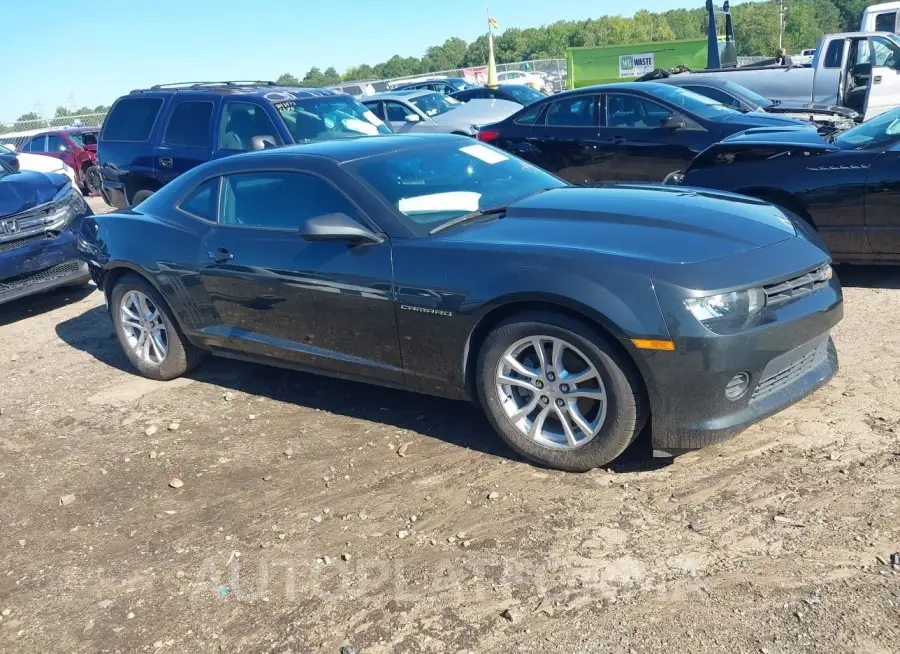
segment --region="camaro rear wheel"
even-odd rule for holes
[[[642,386],[632,365],[606,343],[603,337],[587,326],[565,315],[541,312],[516,316],[504,322],[487,336],[480,353],[476,380],[480,398],[490,420],[503,439],[523,456],[550,467],[572,471],[585,471],[608,463],[624,451],[644,425],[646,417]]]
[[[118,339],[127,357],[143,376],[158,380],[170,380],[181,376],[197,365],[203,358],[203,352],[189,343],[177,328],[167,306],[156,290],[146,281],[136,276],[128,275],[117,281],[110,295],[110,312]]]

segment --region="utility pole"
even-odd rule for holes
[[[779,38],[778,45],[779,51],[783,46],[784,21],[785,15],[785,0],[777,0],[779,3]]]

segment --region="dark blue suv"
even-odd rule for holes
[[[98,140],[98,158],[102,179],[102,195],[107,204],[120,208],[137,204],[182,173],[206,161],[242,152],[283,145],[365,135],[391,134],[390,128],[351,96],[331,90],[279,86],[272,82],[199,82],[159,85],[143,90],[136,90],[118,99],[111,108]]]

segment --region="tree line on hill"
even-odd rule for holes
[[[581,21],[562,21],[536,28],[508,28],[494,38],[496,63],[504,63],[565,57],[566,47],[612,45],[681,39],[705,38],[708,17],[705,8],[679,9],[658,13],[642,10],[630,18],[607,16]],[[314,66],[301,79],[287,72],[278,78],[278,83],[314,87],[332,86],[345,82],[377,80],[485,65],[488,57],[488,39],[486,34],[469,43],[458,37],[448,38],[443,45],[429,47],[422,57],[403,57],[395,55],[383,63],[354,66],[341,74],[333,66],[323,70]],[[871,0],[788,0],[783,43],[789,52],[796,53],[802,49],[814,47],[823,34],[858,29],[863,9],[878,2]],[[778,45],[779,25],[779,0],[761,0],[732,6],[736,45],[738,56],[774,56]]]

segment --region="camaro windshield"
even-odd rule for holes
[[[428,116],[432,117],[438,115],[444,114],[457,107],[461,104],[458,100],[438,93],[431,93],[409,99],[410,103]]]
[[[422,234],[439,224],[472,212],[503,207],[543,190],[567,186],[565,182],[530,164],[494,148],[475,142],[469,145],[454,141],[388,154],[361,161],[356,167],[357,174],[408,219],[415,231]]]
[[[864,149],[884,146],[900,140],[900,108],[896,108],[859,125],[836,136],[833,142],[843,149]]]
[[[347,97],[324,97],[311,100],[276,102],[275,106],[296,143],[303,143],[364,135],[391,134],[390,129],[379,119],[362,105]]]
[[[653,90],[653,95],[668,102],[673,105],[703,119],[714,119],[736,113],[735,109],[726,106],[712,99],[679,87],[664,85],[660,85]]]

